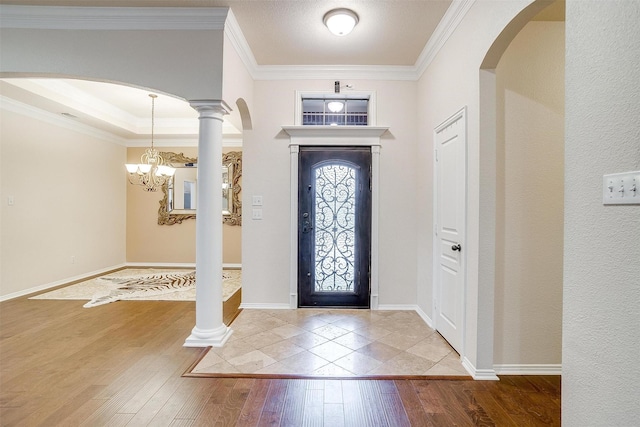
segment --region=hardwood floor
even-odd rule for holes
[[[309,380],[285,379],[186,378],[180,376],[197,358],[203,349],[181,347],[195,321],[194,302],[124,301],[87,309],[78,301],[31,300],[20,298],[0,303],[0,426],[100,426],[111,425],[198,426],[202,425],[239,426],[275,425],[290,426],[314,425],[339,426],[422,426],[481,425],[512,426],[560,424],[560,377],[542,377],[504,376],[500,382],[435,380]]]

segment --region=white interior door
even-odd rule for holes
[[[435,145],[435,238],[434,301],[435,327],[457,352],[461,353],[464,333],[463,329],[464,299],[465,257],[466,167],[466,116],[464,108],[435,129],[434,135]]]

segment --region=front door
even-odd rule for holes
[[[466,181],[466,118],[465,109],[460,112],[435,129],[435,218],[436,222],[435,239],[435,300],[435,327],[454,349],[461,353],[463,336],[464,288],[466,250],[465,241]]]
[[[368,308],[370,304],[371,226],[371,151],[369,147],[300,147],[299,159],[298,230],[298,307],[347,307]]]

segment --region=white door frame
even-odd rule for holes
[[[463,132],[464,134],[464,165],[465,183],[464,190],[465,208],[463,214],[462,234],[465,239],[461,243],[463,249],[460,253],[461,261],[460,265],[464,267],[463,274],[461,275],[463,282],[463,289],[461,301],[461,341],[459,350],[462,361],[465,357],[466,328],[467,288],[467,277],[466,270],[468,265],[467,260],[468,247],[466,246],[467,224],[468,186],[468,165],[467,126],[466,105],[444,121],[434,129],[433,134],[433,219],[434,223],[433,236],[433,264],[432,315],[433,328],[437,330],[438,315],[436,309],[436,303],[439,297],[441,286],[437,266],[440,261],[440,245],[436,234],[437,228],[436,222],[438,218],[438,171],[436,135],[442,130],[461,119],[464,126]]]
[[[381,135],[388,131],[388,127],[358,126],[283,126],[282,129],[291,137],[290,150],[290,221],[291,225],[290,238],[290,293],[289,308],[294,309],[298,308],[298,164],[299,146],[371,146],[372,158],[372,186],[371,251],[370,310],[377,310],[379,305],[379,267],[378,263],[379,251],[379,190]]]

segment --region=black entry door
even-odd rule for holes
[[[371,152],[369,147],[342,147],[338,148],[318,147],[301,147],[299,155],[298,236],[298,302],[300,307],[349,307],[368,308],[370,304],[371,226]]]

